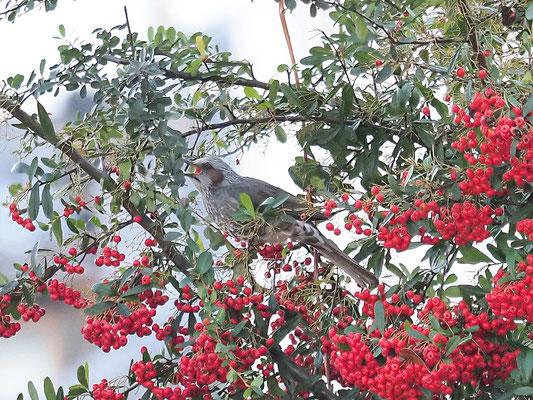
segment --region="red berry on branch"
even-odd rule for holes
[[[71,256],[76,256],[77,252],[77,249],[73,247],[68,250],[68,251]]]
[[[383,65],[383,61],[382,61],[378,59],[378,60],[375,61],[375,65],[378,67],[382,65]]]
[[[487,72],[483,69],[478,72],[478,77],[482,80],[484,80],[486,78],[487,74]]]
[[[465,75],[465,71],[462,67],[458,68],[456,72],[459,77],[463,78]]]
[[[143,275],[141,279],[141,283],[144,285],[149,285],[151,281],[151,277],[148,275]]]
[[[424,108],[423,106],[422,113],[425,115],[429,116],[430,114],[430,108],[426,106]]]

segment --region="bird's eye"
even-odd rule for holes
[[[203,169],[208,170],[212,169],[212,165],[209,163],[207,163],[203,165]]]

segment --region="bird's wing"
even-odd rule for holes
[[[295,196],[280,188],[263,181],[253,178],[248,178],[247,176],[246,181],[241,187],[254,188],[249,191],[253,193],[247,193],[250,197],[254,206],[256,208],[265,200],[270,197],[275,198],[288,195],[288,199],[282,204],[282,208],[285,209],[287,213],[299,219],[300,214],[310,208],[307,202]],[[314,220],[322,220],[326,218],[320,213],[316,213],[310,218]]]

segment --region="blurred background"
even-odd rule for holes
[[[49,66],[59,62],[58,46],[64,41],[53,37],[59,36],[58,25],[64,24],[67,39],[71,41],[91,41],[91,31],[100,27],[108,29],[125,22],[124,8],[126,4],[132,30],[138,32],[141,39],[146,38],[148,26],[170,26],[189,35],[200,31],[212,37],[212,44],[218,44],[223,51],[230,51],[235,59],[245,59],[252,63],[257,79],[267,81],[274,77],[285,80],[287,75],[277,73],[277,66],[282,63],[291,64],[278,13],[278,4],[271,0],[202,0],[131,0],[127,2],[95,0],[60,0],[55,11],[47,13],[36,10],[17,18],[13,24],[6,21],[0,21],[2,60],[0,64],[0,82],[19,73],[28,77],[32,70],[38,70],[41,59],[46,59]],[[76,368],[87,361],[90,367],[90,384],[97,383],[103,378],[112,378],[126,373],[130,359],[140,359],[139,349],[141,341],[131,337],[128,346],[107,354],[83,339],[80,331],[85,319],[82,313],[60,302],[50,302],[38,297],[36,301],[47,309],[47,315],[37,323],[24,323],[20,332],[14,338],[0,340],[0,353],[2,357],[2,372],[0,376],[0,400],[14,399],[22,391],[27,396],[27,381],[32,380],[42,394],[42,380],[49,375],[56,387],[61,385],[66,389],[76,382]],[[236,169],[242,174],[264,179],[293,193],[299,192],[289,177],[287,171],[298,151],[297,147],[289,143],[284,145],[271,141],[240,157],[240,164]],[[7,208],[0,212],[0,226],[2,237],[0,271],[10,279],[14,277],[13,263],[24,263],[28,257],[26,253],[38,239],[42,247],[51,248],[48,232],[29,232],[11,221]],[[330,33],[334,29],[332,21],[324,11],[315,18],[309,17],[309,8],[302,5],[293,12],[287,12],[286,16],[297,61],[307,55],[309,48],[319,43],[320,29]],[[10,153],[21,143],[15,138],[21,133],[3,125],[0,129],[0,197],[4,203],[9,197],[8,186],[13,183],[25,183],[25,176],[13,174],[9,171],[18,159]],[[38,98],[50,113],[55,126],[59,128],[79,111],[88,111],[91,107],[90,96],[83,100],[70,93],[62,93],[57,97],[48,94]],[[87,292],[99,275],[93,263],[87,261],[84,266],[87,272],[75,280],[78,290]],[[159,351],[160,343],[150,338],[141,340],[152,351]],[[23,108],[30,113],[36,113],[35,104],[29,100]],[[162,323],[167,319],[163,310],[158,310],[157,322]],[[0,1],[0,9],[4,9],[5,1]]]

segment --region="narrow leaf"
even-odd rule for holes
[[[53,211],[53,199],[50,190],[50,185],[46,184],[43,190],[42,195],[42,199],[41,199],[43,211],[44,215],[48,218],[51,218]]]
[[[44,135],[47,141],[55,145],[58,141],[52,122],[47,112],[41,104],[37,102],[38,113],[39,121],[43,130]]]
[[[247,193],[241,193],[240,196],[240,200],[242,204],[254,219],[256,215],[254,207],[252,201],[250,197]]]
[[[30,196],[28,204],[28,217],[33,221],[37,218],[39,211],[40,206],[39,185],[37,182],[32,188],[30,194]]]

